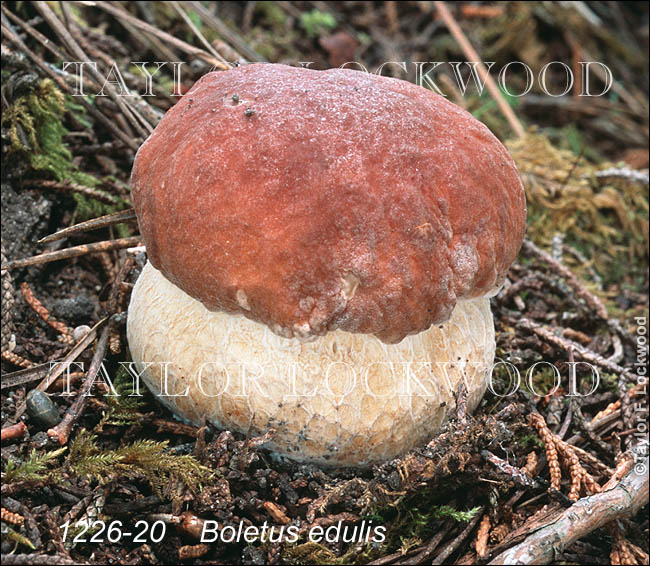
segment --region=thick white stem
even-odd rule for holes
[[[454,401],[453,393],[464,379],[469,392],[468,407],[473,411],[483,395],[495,351],[494,326],[487,297],[458,303],[449,322],[388,345],[373,336],[336,331],[309,341],[280,337],[265,326],[241,316],[208,311],[203,305],[180,290],[148,263],[134,288],[129,309],[127,333],[132,356],[147,385],[161,401],[182,418],[198,424],[202,417],[218,426],[243,432],[275,430],[271,449],[294,460],[333,465],[364,466],[395,457],[426,441],[439,429]]]

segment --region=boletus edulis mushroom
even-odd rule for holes
[[[164,117],[138,152],[132,172],[133,199],[149,259],[134,288],[128,314],[128,339],[133,360],[147,385],[180,417],[198,424],[203,418],[217,426],[246,433],[272,432],[271,450],[295,460],[342,466],[365,466],[395,457],[429,439],[442,424],[462,381],[468,389],[468,409],[473,410],[483,396],[495,350],[494,327],[488,299],[498,290],[522,243],[526,216],[524,191],[515,166],[506,149],[482,123],[444,98],[409,82],[348,70],[317,71],[274,64],[255,64],[205,75]]]

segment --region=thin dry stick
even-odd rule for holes
[[[21,421],[13,425],[8,426],[1,429],[1,434],[0,434],[2,442],[19,439],[25,436],[27,432],[27,427],[24,422]]]
[[[98,48],[90,41],[85,37],[81,31],[80,25],[86,24],[81,20],[74,21],[69,12],[69,8],[67,4],[63,2],[62,9],[66,20],[66,24],[71,36],[75,39],[82,49],[86,51],[93,59],[102,61],[107,69],[117,64],[115,60],[109,54]],[[140,119],[144,118],[143,126],[147,129],[150,129],[158,123],[162,115],[157,108],[151,105],[136,91],[129,90],[129,103],[141,114],[135,116]],[[124,77],[136,81],[139,79],[127,71],[123,71]],[[174,59],[167,59],[170,61],[176,60]]]
[[[443,527],[439,530],[419,553],[412,557],[398,564],[402,565],[411,566],[422,564],[433,554],[440,544],[451,528],[451,524],[447,521]]]
[[[600,451],[605,454],[609,453],[611,449],[610,445],[601,439],[599,435],[592,430],[583,413],[577,397],[571,397],[570,402],[570,406],[574,420],[582,436],[592,443],[597,446]]]
[[[42,365],[35,366],[25,369],[3,374],[0,387],[3,390],[7,389],[42,379],[46,375],[49,368],[49,364],[40,364]]]
[[[127,256],[119,270],[114,281],[108,300],[108,307],[109,312],[114,313],[119,312],[121,306],[119,303],[119,299],[124,295],[121,291],[123,282],[133,267],[135,262],[135,256]]]
[[[26,180],[23,185],[31,187],[77,193],[107,204],[115,204],[119,202],[119,198],[100,189],[90,187],[72,182],[60,182],[52,180]]]
[[[142,137],[146,138],[153,129],[139,113],[123,99],[126,97],[121,96],[111,84],[105,82],[105,77],[93,66],[89,64],[88,69],[89,74],[100,84],[102,84],[110,98],[113,100],[125,117]],[[37,1],[32,3],[36,9],[50,26],[62,42],[68,51],[75,57],[77,61],[89,61],[88,57],[46,2],[42,1]],[[64,3],[62,9],[66,8]]]
[[[575,355],[585,361],[601,367],[611,372],[625,376],[629,380],[634,379],[634,375],[624,368],[614,363],[594,352],[585,348],[579,344],[557,335],[549,328],[529,319],[524,317],[515,322],[516,326],[532,332],[547,342],[562,349],[568,351],[573,348]]]
[[[187,14],[178,1],[172,0],[171,5],[181,17],[185,23],[190,29],[195,36],[211,54],[221,61],[226,64],[228,63],[215,49],[207,40],[201,32],[192,21]]]
[[[641,474],[636,473],[633,468],[615,488],[581,499],[558,515],[553,517],[541,528],[536,528],[534,532],[521,543],[503,552],[493,559],[489,564],[547,564],[556,560],[570,544],[612,521],[635,513],[648,502],[649,486],[647,471]]]
[[[61,90],[73,94],[72,88],[66,82],[64,78],[69,75],[63,71],[60,71],[61,75],[54,72],[43,60],[24,44],[5,19],[3,13],[2,30],[3,36],[23,53],[49,78],[58,85]],[[93,105],[89,104],[83,97],[78,97],[79,101],[90,114],[100,122],[121,141],[128,147],[135,151],[139,148],[139,143],[128,136],[122,131],[108,118]]]
[[[56,440],[62,445],[67,443],[73,425],[82,414],[88,401],[90,390],[95,381],[95,378],[100,368],[107,349],[110,335],[113,325],[112,317],[102,331],[85,380],[74,401],[67,411],[59,424],[47,431],[48,436]]]
[[[625,86],[625,85],[614,80],[611,87],[613,92],[620,96],[628,105],[633,112],[638,115],[647,115],[648,111],[647,103],[640,103]],[[594,65],[593,70],[598,78],[605,83],[609,82],[605,71],[598,65]],[[582,55],[585,61],[595,61],[594,55],[583,46],[581,46]]]
[[[146,138],[160,119],[152,110],[148,103],[144,101],[138,93],[132,93],[128,101],[124,101],[122,92],[117,92],[111,83],[100,82],[107,91],[109,95],[122,111],[123,115],[129,120],[143,138]],[[87,50],[95,59],[103,60],[109,66],[116,65],[115,60],[109,55],[102,52],[84,38],[73,20],[68,3],[61,1],[60,6],[65,20],[66,26],[71,42],[71,47],[76,46],[80,54]],[[98,80],[104,80],[102,74],[91,68],[90,73]],[[154,120],[150,123],[140,111],[144,109],[144,114]]]
[[[421,552],[424,547],[421,546],[412,548],[405,553],[398,551],[380,558],[368,563],[368,566],[388,566],[393,564],[397,564],[397,560],[407,557],[415,556],[419,552]]]
[[[455,552],[463,541],[467,538],[481,518],[485,507],[481,507],[475,516],[457,537],[445,546],[443,550],[438,554],[432,562],[432,565],[440,565],[446,563],[447,559]]]
[[[90,41],[85,38],[76,22],[74,22],[69,12],[69,8],[66,3],[62,3],[61,7],[66,20],[66,24],[69,31],[72,36],[84,50],[94,58],[103,61],[108,69],[118,63],[108,54],[101,50],[98,50]],[[140,114],[134,113],[139,120],[144,118],[143,125],[147,130],[152,130],[151,126],[155,126],[163,115],[156,108],[148,103],[144,99],[138,92],[130,91],[129,98],[129,102]],[[135,78],[129,73],[124,71],[124,76]],[[176,59],[167,59],[171,61]]]
[[[189,1],[188,3],[194,11],[198,13],[205,23],[213,29],[232,46],[239,52],[243,54],[246,58],[239,56],[242,62],[253,61],[264,62],[266,59],[250,47],[242,37],[232,30],[226,25],[213,13],[199,1]]]
[[[36,388],[41,391],[46,391],[59,376],[70,367],[70,364],[94,341],[98,329],[106,323],[108,319],[105,318],[98,322],[75,346],[66,356],[66,357],[51,370]],[[20,418],[26,409],[26,403],[24,400],[18,407],[16,411],[16,418]]]
[[[631,470],[634,464],[634,458],[630,452],[627,452],[622,454],[615,470],[611,474],[610,479],[606,482],[602,488],[602,491],[606,491],[615,487]]]
[[[229,66],[202,49],[191,45],[145,22],[130,14],[117,5],[107,2],[89,2],[81,1],[76,3],[96,7],[110,14],[119,19],[127,22],[136,28],[153,35],[166,42],[172,47],[179,49],[189,55],[197,56],[216,68],[223,70],[229,69]]]
[[[487,450],[481,450],[481,456],[496,467],[500,472],[509,476],[517,483],[526,487],[539,487],[539,482],[533,478],[529,476],[523,468],[519,468],[500,458],[493,453]]]
[[[82,245],[51,252],[46,252],[42,254],[35,256],[7,262],[1,266],[1,270],[20,268],[52,262],[75,257],[79,257],[90,254],[137,246],[142,237],[138,236],[130,237],[117,239]]]
[[[113,314],[102,331],[85,380],[74,401],[58,425],[48,431],[48,436],[57,440],[61,445],[66,443],[74,424],[84,411],[88,400],[88,394],[94,382],[109,344],[111,336],[117,322],[117,317]],[[108,309],[111,314],[115,312],[120,293],[121,283],[133,267],[135,261],[134,257],[126,257],[113,283],[108,300]]]
[[[454,38],[458,43],[466,57],[471,61],[477,62],[477,70],[481,79],[483,79],[488,90],[515,133],[520,138],[525,136],[525,131],[521,123],[502,95],[497,85],[482,62],[478,54],[469,41],[443,1],[435,1],[434,4],[439,15],[447,27]]]
[[[601,319],[608,320],[608,313],[606,308],[602,301],[587,289],[583,285],[573,272],[556,260],[549,254],[535,245],[532,241],[525,239],[522,245],[523,249],[545,262],[559,275],[566,279],[567,283],[575,290],[577,295],[585,301],[587,305],[591,307]]]
[[[130,209],[123,211],[117,212],[76,224],[58,231],[39,240],[38,243],[42,244],[66,238],[70,236],[82,233],[88,231],[103,228],[131,220],[136,218],[135,209]]]
[[[29,35],[38,42],[54,56],[56,60],[65,61],[65,57],[63,53],[56,45],[37,30],[13,13],[3,4],[1,6],[2,13],[5,15],[15,23],[19,25]]]
[[[34,39],[53,55],[56,60],[61,61],[65,61],[67,57],[64,54],[54,43],[37,30],[14,14],[3,5],[2,8],[3,15],[5,15],[24,30],[28,35]],[[78,77],[74,77],[61,69],[57,69],[57,73],[60,73],[70,84],[76,87],[78,80],[83,80],[83,88],[99,90],[100,86],[86,73]],[[54,75],[57,83],[61,89],[71,92],[71,89],[61,77]],[[141,111],[145,108],[151,112],[152,108],[144,102],[144,106],[140,105]],[[82,98],[81,102],[87,104]],[[95,107],[90,107],[91,112]],[[43,69],[52,72],[51,69]],[[133,149],[138,149],[136,145]],[[38,65],[43,68],[42,64]]]

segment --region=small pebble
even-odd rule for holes
[[[30,391],[26,398],[26,408],[27,412],[31,418],[44,427],[51,428],[55,426],[59,421],[59,414],[56,407],[48,395],[40,390],[35,389]]]
[[[86,336],[86,334],[92,329],[87,325],[82,325],[75,327],[73,331],[73,338],[75,342],[78,342]]]

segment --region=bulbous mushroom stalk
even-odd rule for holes
[[[204,76],[164,117],[136,155],[131,179],[133,200],[149,260],[134,290],[128,316],[128,338],[132,354],[148,385],[179,416],[197,423],[204,417],[218,426],[255,434],[274,429],[273,449],[296,460],[360,467],[396,456],[435,434],[453,403],[453,394],[462,379],[467,383],[470,411],[480,401],[494,354],[494,330],[487,298],[501,285],[522,243],[526,216],[524,190],[511,156],[483,124],[442,97],[406,82],[349,70],[314,71],[271,64],[254,64]]]
[[[480,298],[458,302],[448,322],[407,337],[397,344],[386,344],[374,336],[337,330],[307,341],[279,336],[264,325],[241,316],[210,311],[165,278],[148,262],[133,289],[127,328],[131,354],[148,387],[174,412],[197,425],[203,416],[217,427],[245,431],[250,427],[257,432],[274,430],[271,448],[298,461],[347,466],[363,466],[393,458],[422,443],[442,424],[461,382],[468,388],[468,410],[474,410],[484,393],[495,350],[494,327],[488,298]],[[158,362],[145,367],[151,359]]]

